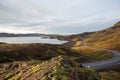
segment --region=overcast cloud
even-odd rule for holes
[[[50,33],[67,34],[80,33],[88,31],[94,31],[103,29],[108,27],[120,20],[120,0],[0,0],[0,32],[19,33]]]

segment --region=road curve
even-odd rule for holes
[[[96,70],[102,70],[114,67],[118,65],[120,65],[120,53],[116,51],[111,50],[107,50],[107,51],[112,53],[113,55],[113,57],[109,59],[101,61],[88,63],[82,63],[82,65],[83,67],[92,68]]]

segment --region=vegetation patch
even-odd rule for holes
[[[97,74],[93,69],[85,68],[80,67],[80,64],[74,61],[69,58],[64,57],[57,65],[53,67],[52,71],[48,73],[45,75],[44,76],[42,79],[43,80],[100,80],[100,78]]]
[[[101,50],[96,48],[85,46],[79,46],[77,47],[73,47],[71,48],[77,51],[81,54],[85,56],[87,56],[93,58],[95,60],[104,60],[112,57],[112,54],[111,53],[104,50]]]
[[[120,80],[120,72],[112,71],[108,71],[110,72],[100,72],[100,73],[102,80]]]

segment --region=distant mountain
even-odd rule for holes
[[[112,49],[115,50],[120,51],[120,21],[118,22],[111,27],[101,31],[99,31],[93,34],[88,38],[85,40],[85,41],[91,45],[93,45],[97,47],[104,48]]]
[[[96,32],[84,32],[84,33],[72,35],[68,36],[72,39],[73,39],[77,37],[79,41],[80,40],[87,38],[91,35],[95,33]]]
[[[28,37],[41,36],[46,36],[46,34],[33,33],[28,34],[30,33],[26,34],[19,34],[7,33],[0,33],[0,37]]]

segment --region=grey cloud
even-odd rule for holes
[[[28,32],[33,30],[37,32],[41,32],[60,33],[79,33],[85,31],[96,30],[105,28],[105,26],[107,26],[111,25],[117,21],[119,20],[120,12],[117,8],[115,8],[120,6],[118,3],[120,2],[116,0],[113,4],[112,2],[114,1],[110,0],[109,1],[105,1],[89,0],[91,1],[85,0],[75,0],[71,1],[67,0],[60,0],[59,2],[55,0],[0,0],[0,25],[5,25],[8,32],[10,26],[13,26],[15,32],[15,29],[21,29],[22,32],[23,28],[25,33],[25,30],[28,31]],[[104,2],[104,5],[101,4]],[[94,4],[96,5],[93,5]],[[5,29],[4,30],[5,32]]]
[[[61,26],[51,27],[47,30],[52,32],[49,33],[55,32],[54,33],[58,34],[56,33],[61,34],[61,33],[68,34],[76,34],[85,32],[89,32],[102,30],[107,28],[111,26],[117,22],[118,21],[120,20],[118,19],[115,19],[111,20],[102,22],[98,22],[93,24],[92,22],[90,23],[85,23],[87,24],[82,23],[84,24],[80,23],[67,25],[63,26],[65,25]]]
[[[21,24],[15,25],[13,26],[22,27],[32,27],[39,26],[43,26],[47,24],[45,23],[27,23],[29,24],[25,23],[27,24]]]
[[[0,18],[0,24],[13,24],[22,23],[24,22],[16,18]]]
[[[39,18],[37,17],[42,18],[41,14],[42,16],[42,14],[39,9],[39,8],[34,7],[30,5],[27,4],[27,2],[26,4],[24,0],[3,0],[5,1],[0,1],[0,16],[1,14],[0,19],[0,24],[10,24],[8,23],[14,24],[18,23],[21,24],[26,22],[27,23],[32,20],[35,20]]]
[[[7,10],[8,8],[1,3],[0,4],[0,10]]]

